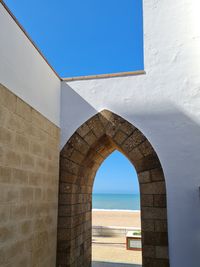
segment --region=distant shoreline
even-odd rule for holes
[[[102,212],[102,211],[105,212],[132,212],[133,213],[140,212],[140,210],[132,210],[118,209],[92,209],[92,211],[99,212],[97,211]]]
[[[92,207],[93,209],[99,211],[97,210],[105,211],[103,210],[114,211],[121,211],[132,212],[139,211],[140,209],[140,196],[136,194],[135,195],[127,194],[93,194],[92,201]]]

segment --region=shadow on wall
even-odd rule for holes
[[[161,105],[156,108],[157,112],[146,112],[135,114],[126,114],[129,122],[136,121],[135,125],[139,128],[148,139],[153,146],[161,162],[166,180],[167,200],[168,222],[169,248],[170,262],[171,266],[188,266],[199,267],[200,257],[199,253],[200,249],[200,233],[199,229],[200,223],[200,198],[199,194],[200,178],[200,124],[192,118],[184,111],[168,102]],[[183,257],[183,255],[190,255],[190,257]]]
[[[95,108],[94,108],[84,99],[77,93],[67,84],[64,82],[62,82],[61,93],[61,130],[62,128],[61,135],[61,150],[64,145],[65,145],[67,141],[71,136],[77,129],[81,125],[87,120],[98,112]]]
[[[116,103],[112,106],[111,111],[126,119],[137,127],[150,141],[158,155],[162,165],[166,180],[168,207],[168,221],[170,260],[172,266],[192,266],[196,267],[200,260],[199,250],[200,252],[200,234],[199,230],[200,220],[200,214],[199,210],[200,204],[199,196],[200,176],[200,170],[199,166],[200,160],[200,127],[199,123],[189,116],[185,112],[170,102],[165,102],[155,106],[150,110],[144,107],[144,111],[130,113],[126,112],[125,108],[120,106]],[[76,130],[81,125],[87,120],[97,113],[98,111],[93,107],[69,86],[65,83],[63,83],[61,104],[62,103],[61,117],[62,137],[62,146],[66,143],[69,138]],[[191,257],[183,258],[183,255],[189,255]]]
[[[105,262],[93,261],[92,263],[92,267],[142,267],[142,265],[129,264],[109,262]]]

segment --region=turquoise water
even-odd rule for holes
[[[94,209],[98,209],[117,210],[140,210],[140,195],[138,194],[93,194],[92,201],[92,208]]]

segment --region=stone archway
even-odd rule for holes
[[[128,122],[119,116],[109,111],[105,110],[97,114],[87,121],[76,131],[63,148],[60,154],[60,181],[59,196],[58,219],[57,261],[57,266],[62,267],[89,267],[91,264],[91,226],[92,188],[96,172],[106,157],[116,149],[123,153],[134,165],[137,171],[140,186],[141,204],[142,250],[143,267],[169,267],[168,250],[167,216],[166,203],[166,189],[164,176],[160,162],[156,153],[147,139],[140,131]]]

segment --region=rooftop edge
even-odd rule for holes
[[[117,73],[105,74],[94,75],[84,76],[80,76],[68,78],[61,78],[63,82],[64,81],[68,82],[72,81],[87,80],[98,79],[111,78],[118,77],[133,76],[146,74],[147,73],[143,70],[139,70],[137,71],[121,72]]]

